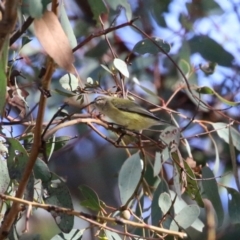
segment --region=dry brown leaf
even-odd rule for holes
[[[74,58],[71,47],[69,43],[68,39],[63,30],[58,19],[54,13],[49,11],[46,11],[42,17],[42,18],[34,20],[34,27],[36,36],[46,52],[50,55],[59,66],[70,72],[74,74],[75,73],[73,65]]]
[[[17,86],[10,86],[12,87],[8,87],[8,93],[6,101],[8,102],[8,104],[12,106],[17,108],[19,111],[19,115],[22,119],[23,118],[26,116],[26,98],[29,94],[25,89],[21,89],[16,87]]]

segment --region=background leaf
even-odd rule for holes
[[[204,195],[210,200],[215,210],[218,220],[218,225],[219,227],[222,225],[224,217],[224,213],[220,197],[219,195],[217,183],[212,172],[208,167],[204,167],[203,169],[202,167],[202,178],[205,179],[207,179],[202,181],[203,191]],[[209,178],[214,178],[210,180],[207,180]]]
[[[142,167],[141,165],[139,153],[135,153],[125,161],[121,168],[119,173],[118,184],[120,193],[120,197],[122,205],[125,205],[127,201],[131,198],[134,193],[139,182],[141,177]]]
[[[61,26],[59,21],[54,13],[46,11],[41,19],[35,19],[34,22],[34,27],[35,33],[38,39],[45,50],[55,61],[57,64],[69,72],[73,73],[75,72],[73,66],[72,66],[74,59],[71,47],[67,38]]]
[[[195,36],[189,40],[189,43],[192,54],[193,53],[199,52],[207,61],[215,62],[220,65],[227,67],[231,66],[232,62],[234,58],[233,55],[228,52],[220,45],[214,40],[208,37],[209,36],[200,35],[199,36]],[[209,51],[210,48],[213,51]]]
[[[155,37],[155,38],[148,39],[144,39],[138,42],[134,47],[132,51],[142,55],[147,53],[152,54],[156,54],[160,52],[164,52],[161,50],[163,49],[165,53],[166,52],[168,53],[170,50],[171,49],[170,44],[169,44],[163,40],[159,38]]]

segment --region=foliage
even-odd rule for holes
[[[0,173],[1,224],[0,239],[79,239],[85,238],[114,239],[171,239],[175,237],[193,239],[224,239],[230,234],[239,235],[240,213],[240,187],[238,163],[240,146],[238,102],[239,82],[239,60],[237,56],[238,42],[234,38],[225,40],[223,24],[219,18],[226,13],[217,2],[210,0],[186,2],[184,7],[177,9],[175,0],[126,1],[94,0],[69,2],[44,0],[39,1],[25,0],[19,4],[17,0],[1,2],[0,41],[0,108],[1,112]],[[94,108],[94,100],[97,95],[103,95],[129,99],[152,111],[158,117],[168,123],[137,132],[111,122]],[[236,4],[226,3],[236,10],[231,13],[240,18]],[[206,23],[214,30],[208,34],[202,30]],[[25,228],[19,231],[23,221]],[[125,106],[118,109],[125,112]],[[44,217],[38,210],[44,210]],[[229,48],[229,40],[232,47],[233,51]]]

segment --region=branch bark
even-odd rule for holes
[[[7,0],[5,4],[5,8],[3,12],[3,16],[1,21],[0,24],[0,54],[2,51],[2,49],[4,45],[5,40],[9,37],[10,34],[14,28],[16,23],[17,17],[17,9],[19,2],[19,0]]]

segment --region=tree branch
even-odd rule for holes
[[[18,187],[16,194],[16,198],[22,198],[30,176],[36,160],[42,143],[41,139],[42,127],[43,120],[45,111],[47,98],[45,97],[43,93],[41,93],[38,112],[35,128],[34,135],[34,140],[31,151],[30,152],[29,160],[27,164],[21,180]],[[20,210],[20,203],[18,202],[14,202],[8,214],[4,220],[2,226],[0,230],[0,240],[1,240],[5,239],[9,232]],[[45,75],[42,80],[43,88],[49,91],[52,74],[54,70],[54,64],[52,60],[51,59],[49,64],[47,64],[48,67]]]
[[[16,23],[17,17],[17,9],[19,2],[18,0],[7,0],[5,4],[5,8],[3,12],[3,17],[1,22],[0,23],[0,54],[2,51],[2,49],[4,45],[4,43],[6,39],[7,38],[14,28]]]

